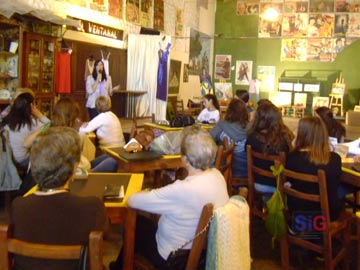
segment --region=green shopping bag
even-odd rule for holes
[[[265,221],[265,225],[266,229],[272,236],[273,245],[275,239],[280,238],[285,236],[287,228],[285,217],[283,212],[284,208],[284,204],[280,193],[279,188],[280,177],[281,173],[284,169],[283,165],[280,165],[278,169],[275,168],[275,166],[271,166],[270,168],[275,176],[277,177],[277,188],[270,199],[266,202],[267,208],[267,216]]]

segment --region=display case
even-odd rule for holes
[[[20,26],[14,21],[5,18],[0,16],[0,110],[8,105],[12,96],[19,84],[19,62]]]
[[[26,32],[24,35],[25,50],[24,57],[23,85],[32,89],[36,95],[37,106],[45,115],[49,117],[51,113],[55,93],[54,89],[55,85],[55,56],[56,38],[48,36]]]

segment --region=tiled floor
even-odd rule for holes
[[[264,223],[258,219],[254,224],[253,233],[254,231],[251,241],[251,253],[253,262],[252,267],[253,270],[275,270],[280,269],[280,254],[278,245],[275,241],[275,246],[273,249],[270,235],[265,231]],[[115,259],[122,244],[121,230],[121,226],[112,225],[111,232],[105,240],[105,246],[104,263],[107,268],[109,263],[109,262]],[[293,263],[300,267],[296,269],[321,269],[321,262],[316,260],[315,258],[304,257],[300,262],[293,258]],[[360,127],[352,127],[346,126],[347,134],[347,138],[353,140],[360,137]],[[3,201],[4,203],[3,193],[0,193],[0,223],[8,222],[4,210]],[[298,118],[284,118],[285,122],[292,131],[296,132],[298,122]],[[357,260],[356,256],[355,241],[353,241],[351,247],[351,252],[352,256],[350,261],[351,265],[351,269],[355,269]],[[125,132],[130,132],[131,126],[131,120],[121,119],[123,130]]]

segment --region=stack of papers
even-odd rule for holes
[[[348,154],[356,155],[360,155],[360,138],[351,142],[339,144],[339,145],[343,145],[348,147]]]

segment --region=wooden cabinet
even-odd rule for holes
[[[19,84],[20,71],[19,68],[20,65],[19,60],[19,53],[20,49],[18,48],[20,43],[20,26],[14,21],[0,16],[0,111],[7,106],[10,102],[11,97],[15,91]]]
[[[37,106],[48,118],[51,114],[55,92],[55,60],[56,38],[38,34],[28,33],[24,33],[24,47],[25,49],[23,63],[23,85],[32,89],[36,95]]]

